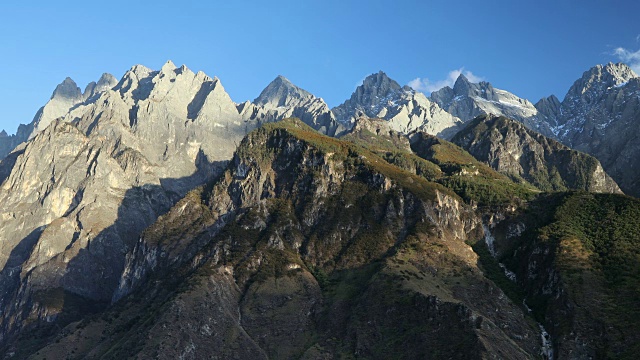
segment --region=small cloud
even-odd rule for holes
[[[620,47],[619,47],[614,50],[613,54],[617,57],[623,62],[630,66],[636,74],[640,74],[640,50],[634,51],[636,52]]]
[[[407,85],[414,89],[414,90],[426,93],[430,93],[441,89],[446,86],[453,87],[458,77],[462,74],[472,83],[477,83],[484,80],[483,78],[475,75],[470,71],[465,70],[463,66],[462,68],[450,71],[446,79],[437,81],[432,81],[427,78],[416,78],[410,81]]]

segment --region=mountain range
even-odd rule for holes
[[[256,99],[235,105],[241,119],[249,125],[254,126],[296,116],[321,133],[336,136],[351,128],[358,117],[386,119],[394,130],[405,133],[421,130],[450,140],[469,121],[482,114],[499,115],[522,122],[526,127],[575,149],[591,154],[601,161],[605,169],[618,182],[625,193],[636,195],[640,194],[640,179],[632,169],[636,166],[634,133],[626,131],[638,117],[638,76],[626,64],[598,65],[587,71],[571,87],[562,102],[554,95],[541,99],[534,104],[507,91],[495,88],[488,82],[471,83],[462,73],[452,87],[445,86],[428,97],[406,86],[401,86],[381,71],[366,77],[350,98],[331,110],[323,100],[296,86],[281,75],[271,82]],[[4,158],[21,143],[34,136],[56,118],[66,116],[70,121],[70,112],[83,113],[84,104],[97,100],[97,95],[116,85],[117,81],[111,74],[103,74],[100,79],[87,85],[84,92],[68,77],[55,90],[49,102],[38,111],[31,123],[20,126],[16,134],[9,136],[4,129],[0,135],[0,158]]]
[[[218,79],[169,62],[157,71],[136,64],[119,80],[107,73],[83,91],[67,77],[29,124],[21,126],[15,135],[0,134],[0,352],[7,358],[229,358],[507,358],[633,358],[639,343],[640,201],[627,195],[640,195],[640,179],[634,170],[640,145],[634,131],[640,118],[640,79],[624,64],[597,65],[577,80],[561,102],[553,95],[534,104],[486,82],[472,83],[462,74],[453,85],[427,96],[392,80],[382,72],[368,76],[347,101],[332,109],[322,100],[278,75],[253,102],[234,103]]]

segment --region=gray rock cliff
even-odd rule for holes
[[[591,192],[622,193],[613,179],[606,174],[599,161],[591,156],[569,148],[554,140],[546,137],[527,128],[521,123],[507,118],[490,115],[481,115],[467,124],[466,128],[455,135],[452,141],[466,150],[476,158],[486,163],[496,170],[510,176],[523,179],[544,191],[583,190]]]
[[[68,77],[60,84],[56,88],[47,104],[38,110],[31,123],[20,125],[15,135],[4,137],[0,136],[0,160],[5,157],[14,150],[17,146],[31,138],[44,129],[56,118],[64,116],[75,107],[85,102],[90,98],[107,90],[112,88],[117,84],[117,80],[111,74],[105,73],[101,76],[98,82],[92,82],[87,85],[83,93],[72,79]]]
[[[110,303],[124,267],[125,255],[133,247],[141,232],[188,191],[219,173],[246,131],[246,126],[219,80],[167,62],[158,72],[136,65],[112,88],[113,79],[106,74],[85,99],[69,79],[59,86],[42,112],[30,139],[0,163],[0,280],[0,344],[37,323],[70,320],[74,310],[58,306],[58,297],[75,299],[75,303],[96,306]],[[59,110],[61,115],[54,119],[46,115]]]

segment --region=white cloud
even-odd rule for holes
[[[636,74],[640,74],[640,49],[634,52],[624,48],[620,47],[614,50],[613,55],[617,56],[620,60],[630,66]]]
[[[437,81],[432,81],[427,78],[416,78],[410,81],[407,85],[417,91],[418,91],[430,94],[431,92],[436,91],[446,86],[453,87],[458,77],[462,74],[472,83],[476,83],[484,80],[483,78],[475,75],[470,71],[466,70],[462,66],[462,68],[450,71],[446,79]]]

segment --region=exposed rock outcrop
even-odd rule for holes
[[[31,125],[22,127],[14,138],[0,131],[0,144],[13,144],[0,166],[0,355],[16,358],[74,357],[90,359],[119,358],[344,358],[538,358],[556,352],[561,358],[629,357],[637,354],[640,232],[635,225],[640,209],[637,201],[622,194],[594,157],[575,151],[530,129],[537,126],[574,140],[587,141],[582,131],[558,131],[602,120],[595,115],[622,114],[609,124],[633,123],[640,83],[619,64],[594,69],[569,92],[584,114],[551,96],[533,105],[487,83],[473,84],[462,76],[453,88],[444,88],[434,96],[464,117],[491,111],[513,114],[520,122],[492,115],[460,120],[423,95],[396,83],[381,72],[368,77],[347,102],[330,111],[323,101],[279,76],[252,103],[234,104],[218,79],[167,62],[159,71],[135,65],[118,81],[106,74],[82,92],[69,78],[62,83]],[[468,126],[449,142],[433,135],[451,136],[465,120]],[[635,151],[631,139],[627,139],[617,153]]]
[[[550,96],[545,98],[540,99],[535,105],[535,106],[539,113],[545,116],[547,122],[551,121],[555,121],[560,112],[561,103],[555,95]]]
[[[491,115],[482,115],[467,124],[466,128],[454,136],[453,142],[462,147],[478,159],[486,163],[496,170],[513,177],[523,179],[544,191],[579,190],[594,192],[621,193],[617,184],[606,174],[598,160],[591,156],[569,148],[556,141],[526,128],[522,123],[503,117]]]
[[[62,83],[57,86],[48,102],[37,113],[32,122],[32,131],[28,138],[32,138],[45,129],[54,120],[65,115],[75,107],[81,104],[93,96],[110,89],[116,85],[117,81],[112,75],[105,73],[101,77],[97,83],[93,82],[88,84],[84,93],[71,78],[67,77]]]
[[[60,84],[55,89],[49,101],[44,106],[39,109],[31,123],[20,125],[15,135],[7,136],[0,136],[0,161],[22,143],[33,137],[43,130],[54,120],[65,115],[75,107],[95,96],[112,88],[117,84],[117,80],[110,74],[104,73],[97,83],[93,82],[89,83],[83,93],[72,79],[68,77]]]

